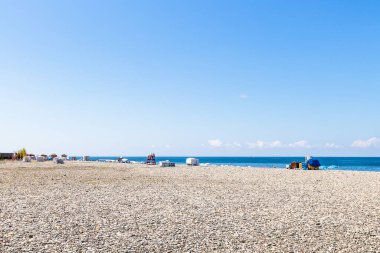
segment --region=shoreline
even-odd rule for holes
[[[160,168],[159,164],[155,165],[147,165],[144,163],[136,162],[126,163],[122,163],[106,161],[78,161],[65,160],[63,165],[58,165],[53,163],[53,161],[49,161],[39,162],[33,161],[29,163],[26,163],[22,161],[16,161],[0,160],[0,165],[3,164],[11,165],[11,167],[20,167],[24,168],[39,167],[35,164],[41,165],[40,167],[52,166],[60,166],[81,164],[94,165],[103,164],[106,168],[106,165],[115,165],[124,166],[127,168],[133,166],[153,168]],[[266,167],[262,166],[258,167],[254,166],[237,165],[219,164],[205,164],[201,163],[197,166],[189,166],[184,163],[176,163],[176,167],[168,167],[165,169],[186,168],[195,168],[199,167],[204,168],[210,167],[231,168],[259,169],[272,170],[300,171],[309,171],[304,169],[300,170],[290,170],[285,168],[279,167]],[[347,172],[361,172],[379,173],[380,171],[374,170],[359,170],[341,169],[337,168],[333,169],[327,169],[322,169],[312,171],[319,172],[328,172],[326,171],[332,172],[336,171]]]

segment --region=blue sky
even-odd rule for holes
[[[101,155],[144,155],[153,151],[160,155],[219,155],[263,156],[270,155],[378,156],[380,152],[380,118],[378,112],[380,105],[380,1],[114,1],[0,1],[0,105],[2,109],[0,133],[0,152],[11,151],[24,147],[35,153],[57,153]]]

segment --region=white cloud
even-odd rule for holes
[[[343,147],[334,143],[326,143],[323,147],[329,149],[333,149],[340,148]]]
[[[223,142],[219,139],[215,139],[211,140],[208,140],[208,145],[212,147],[219,148],[221,147],[226,148],[241,148],[242,146],[242,144],[238,142],[226,143]],[[204,144],[203,146],[205,146]]]
[[[242,99],[247,99],[248,97],[248,95],[246,94],[241,94],[240,97]]]
[[[265,142],[261,141],[257,141],[253,143],[247,143],[248,147],[251,148],[264,148],[265,146]]]
[[[311,145],[305,140],[300,140],[302,141],[293,142],[295,143],[290,143],[288,146],[292,148],[311,148]]]
[[[270,143],[269,142],[269,147],[274,148],[279,148],[286,147],[286,145],[281,143],[281,142],[277,140],[278,141],[274,141]]]
[[[222,141],[218,139],[213,139],[215,140],[208,140],[208,144],[213,147],[221,147],[223,146],[223,142]]]
[[[238,148],[247,147],[251,149],[265,149],[288,148],[309,149],[317,146],[311,145],[307,140],[302,140],[291,143],[284,143],[278,140],[272,141],[264,141],[258,140],[254,142],[247,142],[245,146],[238,142],[227,143],[223,143],[220,139],[213,139],[208,141],[208,145],[215,148],[222,148],[220,147],[229,148]],[[350,147],[357,148],[361,148],[380,147],[380,138],[374,137],[367,140],[357,140],[352,143]],[[345,147],[332,142],[328,142],[323,145],[317,147],[328,149],[338,149]],[[171,148],[171,145],[166,145],[166,148]],[[203,143],[202,146],[206,146]]]
[[[251,148],[311,148],[311,146],[307,141],[303,140],[288,144],[285,144],[280,141],[276,140],[271,142],[258,141],[251,143],[247,143],[248,147]]]
[[[358,140],[354,141],[351,145],[351,147],[356,148],[365,148],[376,147],[380,146],[380,138],[374,137],[371,138],[367,140]]]

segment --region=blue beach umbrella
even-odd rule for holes
[[[314,170],[316,169],[317,171],[321,165],[319,161],[315,159],[311,158],[312,159],[307,160],[305,168],[311,170],[309,169]]]
[[[319,161],[320,160],[313,159],[309,159],[307,163],[312,166],[315,167],[320,167],[321,165]]]

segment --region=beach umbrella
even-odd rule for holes
[[[314,159],[310,159],[308,162],[311,166],[316,167],[320,167],[321,165],[319,161],[319,160]]]
[[[313,158],[308,160],[307,159],[306,165],[307,169],[316,170],[314,169],[318,170],[321,165],[319,161],[320,160],[314,159]]]

